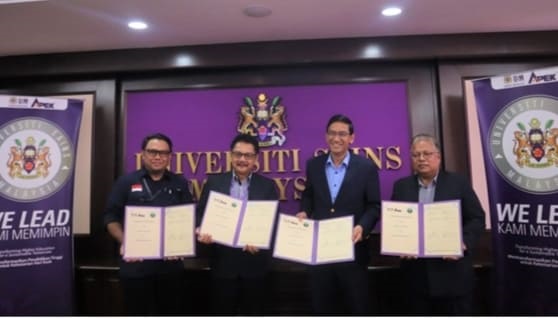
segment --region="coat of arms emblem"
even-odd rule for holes
[[[558,191],[558,172],[556,168],[558,164],[558,128],[554,125],[558,120],[558,98],[546,95],[528,95],[512,101],[500,110],[496,115],[487,134],[488,140],[487,144],[492,163],[501,177],[507,181],[510,185],[522,191],[537,194],[553,193]]]
[[[529,122],[530,129],[528,131],[524,123],[518,122],[517,125],[520,130],[514,131],[514,141],[513,152],[516,158],[516,162],[520,168],[525,166],[535,168],[539,167],[558,166],[558,151],[557,146],[558,128],[552,127],[554,121],[551,119],[546,121],[544,130],[540,127],[542,122],[537,118],[532,118]]]
[[[31,135],[26,139],[26,143],[24,146],[19,139],[15,139],[15,145],[11,146],[7,164],[8,170],[8,175],[13,178],[17,178],[28,179],[42,177],[47,177],[49,173],[49,169],[52,164],[50,158],[50,150],[48,146],[45,146],[46,140],[43,139],[37,146],[35,140]]]
[[[286,140],[285,132],[288,128],[285,118],[285,108],[281,103],[281,97],[276,96],[270,101],[265,93],[259,93],[255,102],[249,97],[244,98],[244,104],[240,109],[240,119],[236,130],[241,133],[249,134],[258,138],[260,147],[264,147],[276,145],[282,146]]]
[[[74,159],[74,146],[64,131],[55,124],[42,118],[32,117],[21,117],[8,122],[0,126],[0,157],[2,168],[0,168],[0,196],[12,200],[20,202],[29,202],[49,197],[61,189],[72,176]]]

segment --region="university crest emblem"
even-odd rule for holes
[[[553,118],[546,121],[544,131],[540,127],[540,120],[536,118],[532,118],[529,123],[530,129],[526,129],[526,126],[521,122],[516,123],[519,130],[514,131],[514,143],[513,152],[516,157],[516,163],[521,167],[525,167],[542,168],[552,166],[558,166],[558,152],[556,142],[558,135],[558,128],[553,127],[554,122]]]
[[[0,171],[0,196],[20,202],[32,201],[48,197],[58,191],[66,182],[71,174],[71,169],[73,165],[73,147],[68,137],[65,133],[52,122],[39,118],[28,117],[14,120],[3,125],[0,129],[0,160],[2,164]]]
[[[16,145],[10,146],[10,152],[8,162],[8,175],[13,178],[32,179],[40,177],[47,177],[49,173],[49,169],[52,164],[50,158],[50,148],[45,146],[46,140],[44,139],[36,146],[35,139],[30,135],[26,140],[26,144],[22,146],[22,143],[17,137],[14,141]]]
[[[558,99],[550,96],[529,96],[515,100],[501,110],[496,117],[491,125],[488,144],[490,148],[492,161],[500,175],[516,188],[531,193],[552,193],[558,191],[558,149],[557,145],[558,137],[558,128],[553,124],[558,123]]]
[[[281,98],[278,96],[274,97],[270,103],[265,93],[260,93],[257,97],[256,103],[249,97],[244,98],[245,104],[240,107],[240,119],[237,128],[237,132],[249,134],[258,138],[260,147],[266,147],[276,145],[282,146],[286,140],[285,132],[288,128],[285,118],[286,117],[285,108],[281,103]]]

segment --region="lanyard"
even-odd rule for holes
[[[160,189],[154,194],[153,194],[151,189],[148,184],[146,178],[144,178],[146,177],[142,178],[142,183],[144,186],[148,195],[148,201],[152,201],[158,196],[159,196],[162,191],[162,189]]]

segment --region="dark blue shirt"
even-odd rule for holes
[[[104,214],[104,222],[105,226],[112,222],[117,222],[124,226],[124,214],[125,206],[161,206],[161,207],[184,204],[193,203],[193,199],[188,187],[186,179],[181,175],[177,175],[170,172],[166,171],[161,179],[157,181],[153,180],[145,169],[141,169],[132,173],[122,176],[116,181],[110,194]],[[183,267],[182,262],[178,261],[146,260],[148,261],[132,263],[127,263],[121,260],[120,265],[120,269],[121,275],[135,277],[156,273],[172,271],[182,271]]]

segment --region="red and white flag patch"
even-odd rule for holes
[[[131,192],[142,192],[143,190],[143,188],[141,184],[133,184],[131,187]]]

